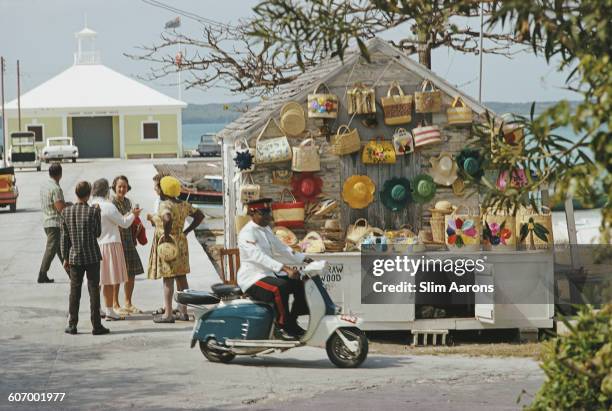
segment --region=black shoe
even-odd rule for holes
[[[93,329],[92,331],[92,335],[100,335],[109,334],[110,332],[110,330],[101,325],[100,326]]]
[[[49,279],[46,273],[40,273],[37,281],[39,283],[54,283],[54,279]]]
[[[65,333],[73,335],[76,335],[77,333],[77,329],[76,325],[68,325],[65,329]]]
[[[306,334],[306,330],[305,330],[299,326],[296,325],[294,329],[292,330],[293,334],[298,335],[296,336],[301,337]]]
[[[275,337],[278,339],[289,341],[294,341],[298,339],[298,337],[287,330],[282,328],[276,328],[275,333]]]

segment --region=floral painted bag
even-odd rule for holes
[[[483,215],[483,249],[486,251],[511,251],[516,249],[516,234],[515,230],[516,224],[516,218],[508,213],[500,211],[487,210]]]
[[[467,251],[479,251],[481,239],[481,220],[479,212],[470,210],[465,206],[460,206],[452,212],[454,213],[445,216],[445,224],[446,228],[445,237],[445,242],[449,250],[458,252]],[[458,213],[462,208],[465,209],[465,213]]]
[[[364,164],[394,164],[396,161],[396,152],[392,142],[385,140],[381,137],[377,137],[377,138],[370,140],[365,146],[362,152],[362,160]]]

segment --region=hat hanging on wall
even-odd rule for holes
[[[304,132],[306,125],[306,120],[304,110],[300,104],[296,102],[288,102],[281,108],[280,115],[280,126],[285,133],[290,136],[297,136]]]
[[[462,149],[457,158],[457,164],[459,168],[463,173],[463,174],[472,178],[478,180],[484,175],[484,169],[483,164],[484,160],[481,154],[478,150],[472,149]]]
[[[410,201],[411,185],[408,179],[400,177],[401,178],[394,177],[384,182],[383,187],[380,193],[381,200],[384,206],[393,211],[399,211],[405,208]]]
[[[294,173],[291,180],[292,192],[297,199],[305,202],[315,200],[322,191],[323,182],[321,178],[315,175],[311,172],[306,172],[302,173]]]
[[[376,188],[374,182],[368,176],[360,175],[356,175],[348,178],[345,182],[343,186],[342,196],[345,202],[347,202],[351,208],[358,209],[366,208],[371,203],[374,201],[374,193]]]
[[[450,186],[457,178],[457,165],[453,158],[452,154],[448,152],[441,152],[438,157],[434,157],[430,158],[430,161],[432,168],[430,173],[436,183],[445,186]]]
[[[426,203],[430,201],[434,198],[436,191],[436,185],[431,176],[426,174],[419,174],[413,179],[412,190],[412,197],[416,203]]]

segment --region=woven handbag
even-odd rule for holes
[[[338,129],[336,135],[331,137],[331,150],[333,154],[340,156],[347,155],[361,150],[361,142],[360,137],[356,128],[351,130],[347,125],[341,125]]]
[[[258,136],[256,142],[256,151],[255,160],[257,164],[265,164],[290,161],[292,157],[292,150],[287,138],[283,133],[274,119],[270,118]]]
[[[328,87],[323,83],[319,83],[315,88],[312,94],[308,94],[308,118],[336,118],[338,114],[338,98],[336,94],[331,94]],[[322,88],[326,92],[320,92]]]
[[[482,224],[483,250],[488,251],[511,251],[516,249],[516,217],[504,211],[496,211],[489,209],[483,213],[482,220]]]
[[[361,218],[352,223],[347,230],[346,240],[354,244],[360,244],[362,239],[370,233],[372,228],[368,222],[365,218]]]
[[[292,193],[288,189],[284,189],[281,195],[280,201],[272,204],[272,212],[275,225],[290,228],[304,228],[305,210],[305,204],[301,201],[297,201]],[[285,196],[287,194],[291,197],[291,201],[285,201]]]
[[[519,248],[531,250],[536,249],[544,249],[552,247],[554,243],[552,224],[552,215],[550,209],[543,206],[541,211],[535,210],[531,207],[519,209],[516,220],[516,226],[517,240]]]
[[[461,97],[457,96],[453,101],[450,108],[447,109],[447,117],[449,125],[468,125],[472,123],[472,112],[471,108],[467,107],[465,103]]]
[[[347,93],[348,105],[347,110],[349,115],[356,114],[372,114],[376,112],[375,89],[362,83],[356,83]]]
[[[445,216],[445,224],[446,228],[445,235],[445,241],[449,251],[479,251],[481,240],[481,217],[479,211],[471,210],[465,206],[461,205],[450,214]],[[458,213],[463,207],[466,211],[463,213]]]
[[[384,123],[387,125],[396,125],[410,123],[412,119],[411,112],[412,114],[412,107],[413,99],[412,95],[404,95],[403,91],[397,82],[392,82],[388,89],[387,96],[381,98],[381,104],[383,109],[384,119]],[[398,94],[396,95],[392,95],[392,90],[397,90]]]
[[[310,231],[304,238],[300,243],[300,247],[304,253],[325,253],[325,244],[322,237],[319,233],[315,231]]]
[[[320,159],[319,150],[313,138],[307,138],[298,146],[292,148],[293,152],[292,159],[292,170],[299,172],[312,172],[320,170]]]
[[[414,139],[414,147],[417,148],[433,144],[438,144],[442,142],[440,130],[438,126],[434,125],[426,125],[422,122],[421,125],[413,129],[412,132]]]
[[[397,155],[405,155],[414,152],[414,138],[410,132],[403,128],[399,128],[394,131],[393,137],[393,144]]]
[[[250,201],[260,199],[261,188],[259,184],[255,184],[251,173],[247,173],[241,185],[240,190],[240,200],[242,203],[246,203]]]
[[[365,164],[394,164],[396,161],[396,152],[393,143],[381,137],[377,137],[377,138],[370,140],[365,146],[362,153],[362,162]]]
[[[432,113],[441,111],[441,93],[433,84],[430,80],[424,80],[421,86],[421,90],[415,92],[415,111],[418,113]]]

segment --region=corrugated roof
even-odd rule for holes
[[[327,82],[346,69],[351,67],[361,55],[357,47],[347,51],[343,62],[338,58],[331,58],[308,70],[299,76],[292,82],[279,87],[278,92],[250,110],[228,125],[216,134],[221,138],[233,139],[251,135],[257,130],[262,127],[271,115],[278,112],[282,106],[289,101],[305,99],[307,94],[311,92],[319,82]],[[452,96],[460,95],[468,106],[477,113],[483,113],[487,110],[492,113],[492,111],[455,87],[429,69],[412,59],[407,55],[387,42],[379,38],[374,38],[368,42],[367,46],[371,54],[376,51],[397,59],[397,63],[421,77],[429,79],[443,92]]]
[[[22,110],[35,109],[113,109],[132,107],[186,107],[186,103],[165,95],[141,83],[115,71],[103,65],[77,65],[71,67],[21,96],[21,106]],[[18,109],[16,99],[5,105],[8,110]]]

